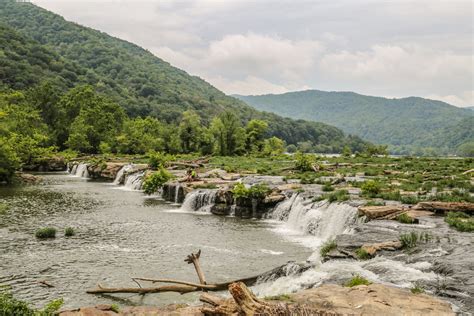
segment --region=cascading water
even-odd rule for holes
[[[181,187],[181,186],[178,182],[175,187],[175,192],[174,201],[175,203],[179,203],[179,194]]]
[[[114,185],[118,185],[124,182],[124,177],[125,179],[126,172],[130,171],[133,167],[133,164],[129,164],[124,166],[117,172],[117,174],[113,182]]]
[[[141,171],[143,172],[138,172],[126,175],[124,186],[127,190],[140,190],[141,188],[143,183],[143,179],[145,172]]]
[[[328,203],[327,201],[313,202],[309,200],[305,200],[298,195],[293,195],[292,197],[278,204],[273,213],[272,218],[286,223],[277,229],[285,235],[292,237],[298,241],[316,250],[318,250],[321,244],[330,239],[342,233],[349,233],[351,225],[357,222],[357,208],[344,203]],[[315,250],[315,254],[311,259],[317,259],[319,252]]]
[[[210,212],[211,207],[215,204],[217,194],[217,190],[196,190],[186,195],[185,199],[180,209],[183,211],[192,212],[196,211],[199,212]]]
[[[88,170],[87,167],[89,165],[82,163],[80,163],[73,166],[70,173],[74,176],[79,177],[88,178],[89,176]]]

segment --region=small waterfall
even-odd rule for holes
[[[124,182],[124,179],[126,175],[126,172],[130,171],[133,167],[133,164],[127,164],[129,165],[124,165],[117,173],[115,178],[113,182],[114,185],[119,185]]]
[[[75,163],[72,167],[71,172],[70,170],[70,174],[75,175],[77,170],[78,165],[76,164]]]
[[[141,172],[137,172],[130,174],[126,175],[126,176],[124,184],[125,188],[129,190],[139,190],[141,189],[145,172],[143,171]]]
[[[84,163],[74,164],[73,166],[70,173],[74,176],[79,177],[88,178],[89,176],[88,170],[87,169],[88,165]]]
[[[213,206],[216,200],[217,190],[196,190],[186,195],[185,199],[181,207],[181,210],[191,212],[189,211],[206,212],[210,212],[211,207]]]
[[[181,184],[177,183],[175,187],[175,192],[174,201],[175,203],[179,203],[179,193],[181,188]]]

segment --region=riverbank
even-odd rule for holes
[[[242,221],[262,225],[273,234],[270,243],[277,237],[307,249],[305,257],[296,256],[296,261],[310,260],[310,267],[303,269],[288,268],[285,272],[263,280],[252,288],[259,297],[292,293],[326,284],[344,284],[356,274],[372,282],[409,289],[417,289],[450,301],[456,310],[467,312],[474,308],[472,300],[474,268],[467,260],[473,256],[471,248],[472,233],[456,231],[445,222],[444,213],[455,210],[467,212],[468,220],[473,208],[469,201],[471,175],[462,170],[468,169],[473,162],[461,160],[433,160],[411,161],[412,170],[408,168],[404,160],[383,158],[367,163],[353,162],[319,161],[317,170],[303,172],[294,168],[294,162],[287,160],[256,160],[251,163],[237,160],[226,166],[211,160],[196,168],[199,178],[195,181],[178,181],[186,176],[186,168],[168,168],[175,177],[148,199],[139,191],[146,176],[154,172],[144,162],[131,164],[126,161],[83,161],[69,164],[69,170],[82,185],[110,185],[122,192],[131,192],[145,201],[156,201],[163,199],[172,203],[175,213],[201,218],[200,223],[215,221],[204,215],[213,214],[215,219]],[[289,253],[273,247],[264,247],[274,258],[289,259]],[[402,247],[402,236],[416,234],[415,246]],[[205,240],[201,245],[207,245],[216,231],[202,230]],[[255,262],[256,257],[251,255],[246,258],[238,256],[233,260],[241,260],[243,264]],[[264,195],[253,195],[251,188],[265,185]],[[235,183],[242,183],[245,190],[235,197]],[[430,199],[442,199],[461,199],[461,202],[436,201],[427,203]],[[248,240],[243,242],[240,234],[238,240],[243,250],[250,245]],[[162,271],[153,275],[163,277],[173,276],[171,270],[167,274]],[[275,262],[265,263],[265,271],[276,266]],[[252,173],[256,167],[268,170],[258,174]],[[109,279],[105,285],[114,286],[120,283]],[[430,165],[430,172],[420,170]],[[124,218],[137,216],[129,212]],[[217,254],[223,258],[235,250],[226,254]],[[158,294],[161,306],[163,294]],[[243,277],[242,270],[235,277]],[[227,249],[228,240],[222,246]],[[412,191],[400,190],[410,187]],[[257,239],[255,246],[262,241]],[[398,188],[398,195],[393,193]]]

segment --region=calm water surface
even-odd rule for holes
[[[0,284],[9,285],[16,297],[30,301],[37,306],[41,306],[50,300],[60,297],[64,298],[66,308],[105,303],[157,305],[178,302],[196,302],[197,294],[154,294],[143,296],[128,294],[101,296],[86,294],[85,290],[93,288],[99,283],[104,286],[119,287],[135,287],[130,277],[174,278],[192,281],[198,281],[193,268],[182,260],[190,253],[202,249],[201,262],[209,282],[217,282],[254,275],[271,269],[290,260],[303,261],[311,254],[311,250],[298,244],[292,243],[276,233],[274,223],[194,213],[181,213],[178,206],[169,204],[156,197],[147,197],[137,191],[125,191],[111,184],[91,181],[61,173],[42,175],[45,184],[12,188],[0,187],[0,202],[7,204],[9,209],[0,215]],[[35,229],[45,226],[52,226],[59,229],[55,240],[39,241],[34,236]],[[68,238],[64,237],[64,227],[75,227],[76,235]],[[46,279],[55,288],[44,288],[39,282]]]

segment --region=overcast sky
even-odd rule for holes
[[[442,100],[458,106],[474,106],[473,3],[469,0],[426,1],[340,0],[262,0],[258,1],[238,0],[135,1],[129,0],[33,0],[36,4],[64,16],[68,20],[100,30],[142,46],[173,65],[201,77],[228,94],[266,94],[308,89],[339,91],[353,91],[364,94],[392,97],[419,96]]]

